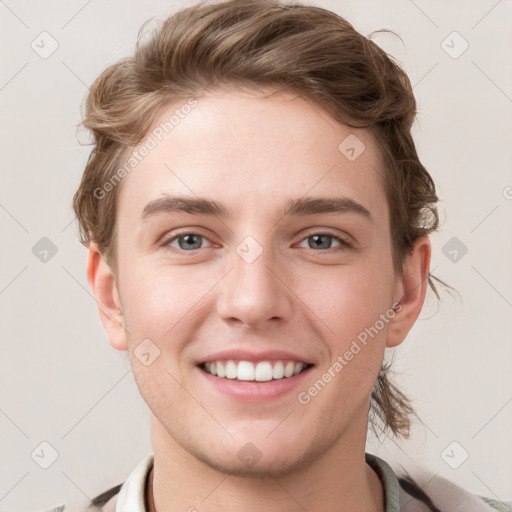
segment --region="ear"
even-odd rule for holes
[[[95,244],[91,243],[88,250],[87,277],[97,303],[100,317],[111,346],[119,351],[128,350],[123,314],[114,275],[104,256],[100,252]]]
[[[424,301],[428,283],[431,253],[431,246],[429,237],[425,236],[418,239],[415,243],[411,254],[407,255],[404,263],[402,276],[398,277],[395,293],[395,304],[397,304],[394,318],[390,321],[388,329],[388,335],[386,343],[386,347],[394,347],[400,344],[405,338],[417,319],[421,311]]]

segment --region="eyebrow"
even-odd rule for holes
[[[160,213],[167,213],[180,212],[195,215],[203,215],[216,216],[224,218],[234,218],[234,212],[221,203],[211,199],[195,197],[165,195],[146,203],[141,216],[143,220]],[[281,213],[283,217],[289,215],[302,216],[326,213],[352,213],[357,214],[373,222],[372,216],[368,209],[353,199],[346,197],[303,197],[303,198],[286,201]]]

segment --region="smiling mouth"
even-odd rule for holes
[[[267,382],[290,378],[303,372],[314,365],[303,362],[288,360],[262,361],[255,363],[247,361],[224,360],[226,361],[211,361],[202,363],[198,365],[201,370],[218,378],[229,379],[237,381],[254,382]]]

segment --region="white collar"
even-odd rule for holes
[[[123,484],[118,495],[116,505],[115,512],[147,512],[145,504],[145,493],[147,478],[152,467],[153,467],[154,456],[152,453],[142,459]]]

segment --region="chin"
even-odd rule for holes
[[[250,436],[244,436],[242,441],[238,436],[228,439],[213,441],[208,445],[204,446],[200,445],[188,446],[188,451],[197,459],[214,470],[224,474],[243,478],[260,479],[276,478],[295,473],[309,467],[314,460],[322,454],[324,448],[320,443],[312,441],[308,443],[304,441],[304,436],[296,441],[287,436],[280,437],[278,429],[269,436],[275,439],[264,439],[268,433],[266,429],[263,435],[260,431],[257,438],[252,441]]]
[[[297,453],[295,457],[290,454],[274,454],[270,457],[263,454],[255,449],[254,445],[247,444],[237,452],[233,452],[233,456],[226,456],[226,452],[219,454],[208,453],[198,457],[204,463],[213,469],[221,473],[235,477],[255,479],[264,479],[281,477],[294,472],[304,465],[303,456]]]

